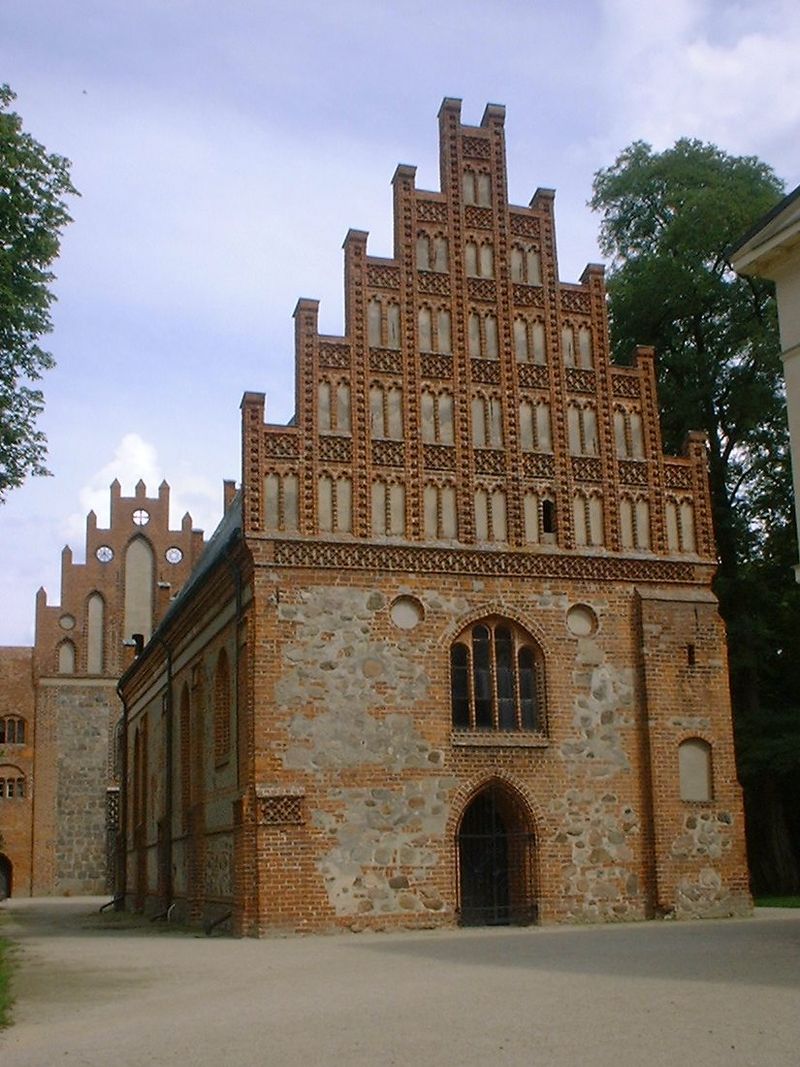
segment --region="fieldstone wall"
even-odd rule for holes
[[[57,759],[55,856],[54,889],[55,893],[102,893],[106,891],[106,792],[109,780],[108,761],[110,732],[121,711],[113,686],[93,687],[79,686],[60,686],[55,701]]]

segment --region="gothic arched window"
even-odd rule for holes
[[[542,653],[533,639],[516,624],[501,618],[490,618],[473,624],[465,629],[452,645],[450,654],[452,723],[455,730],[543,732],[545,726],[544,663]]]

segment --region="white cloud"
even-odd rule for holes
[[[150,497],[156,496],[160,484],[166,476],[155,446],[134,432],[124,434],[114,451],[113,457],[95,472],[79,492],[80,510],[69,515],[64,524],[63,533],[75,552],[76,559],[83,557],[86,514],[94,509],[100,528],[107,527],[109,523],[110,484],[116,479],[120,482],[123,497],[133,495],[136,483],[142,480]],[[221,504],[221,487],[213,486],[209,479],[187,468],[173,473],[173,480],[170,484],[170,527],[178,529],[183,515],[187,510],[192,516],[194,527],[204,529],[207,536],[212,532],[220,518]]]
[[[800,178],[797,126],[800,116],[800,11],[796,4],[775,0],[751,6],[716,0],[679,0],[667,5],[653,5],[634,0],[606,0],[603,6],[605,16],[600,54],[605,84],[611,86],[610,119],[603,137],[613,153],[635,137],[647,140],[660,150],[685,135],[716,143],[731,154],[758,154],[792,182]]]

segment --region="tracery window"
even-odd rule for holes
[[[8,715],[0,718],[0,744],[17,745],[25,744],[26,723],[25,719],[19,716]]]
[[[535,641],[520,626],[501,618],[489,618],[474,624],[465,629],[452,645],[450,655],[452,725],[457,730],[496,731],[543,731],[545,726],[544,663],[542,654]]]

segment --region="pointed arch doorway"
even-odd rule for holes
[[[462,925],[526,925],[536,921],[537,913],[534,880],[534,837],[527,812],[520,797],[510,788],[498,782],[491,782],[474,796],[463,813],[457,835],[460,900],[460,921]]]

